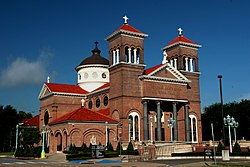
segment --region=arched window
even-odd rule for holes
[[[108,97],[106,95],[103,100],[104,107],[105,106],[109,105],[108,104]]]
[[[128,119],[129,126],[128,130],[129,130],[128,134],[129,132],[129,139],[130,137],[129,141],[130,140],[140,141],[140,118],[137,112],[131,112]]]
[[[93,103],[94,102],[90,101],[88,103],[88,108],[91,109],[92,109]]]
[[[195,115],[189,115],[190,126],[190,130],[191,142],[193,143],[197,143],[198,142],[198,138],[197,125],[197,119]]]
[[[140,49],[137,49],[137,60],[136,64],[140,64]]]
[[[47,125],[49,121],[49,114],[47,110],[44,115],[44,124]]]
[[[100,106],[100,99],[98,97],[96,100],[96,108],[99,108]]]

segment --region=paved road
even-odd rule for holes
[[[121,163],[93,164],[83,164],[68,162],[64,160],[62,155],[61,159],[58,155],[55,157],[46,159],[28,160],[17,159],[10,157],[1,157],[0,160],[0,167],[203,167],[214,166],[213,161],[209,160],[205,162],[201,159],[183,159],[159,160],[140,162],[125,162]],[[233,160],[229,163],[235,162],[239,165],[240,164],[242,164],[242,166],[246,166],[243,164],[250,164],[250,160]],[[100,160],[99,158],[98,161]],[[233,166],[235,165],[230,165]]]

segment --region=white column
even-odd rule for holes
[[[131,63],[131,48],[128,48],[128,63]]]
[[[173,67],[173,60],[171,58],[170,63]]]
[[[117,59],[116,60],[116,64],[120,63],[119,62],[119,49],[116,49],[116,55]]]
[[[188,71],[188,58],[186,56],[185,61],[185,71]]]
[[[136,48],[132,51],[134,51],[134,64],[138,63],[137,62],[137,57],[136,53],[137,49]]]
[[[105,122],[105,126],[106,140],[106,148],[107,150],[108,142],[108,131],[107,126],[108,122]]]
[[[174,66],[176,70],[177,68],[177,59],[175,57],[174,62]]]
[[[135,140],[135,116],[133,116],[133,138],[131,139]]]
[[[193,59],[191,57],[189,61],[190,61],[190,71],[193,72]]]
[[[113,50],[113,65],[117,64],[116,63],[116,52],[117,51]]]

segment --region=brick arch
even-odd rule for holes
[[[102,129],[98,129],[94,128],[96,129],[89,129],[83,132],[82,137],[83,135],[83,142],[88,145],[90,145],[90,140],[92,137],[93,136],[97,137],[96,138],[96,144],[98,145],[100,143],[104,145],[105,145],[105,131],[100,130]]]
[[[139,110],[135,109],[131,109],[127,112],[127,116],[126,117],[127,119],[132,112],[136,112],[139,116],[141,119],[143,117],[141,112]]]
[[[73,144],[75,144],[76,147],[81,147],[83,142],[82,139],[81,130],[77,128],[75,128],[71,130],[69,135],[70,139],[70,143]]]

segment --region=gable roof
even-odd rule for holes
[[[182,35],[180,35],[178,36],[167,45],[163,48],[161,49],[164,50],[168,48],[170,48],[179,44],[180,44],[193,47],[195,48],[199,48],[202,46],[200,45],[199,45],[187,38]]]
[[[62,95],[79,96],[87,96],[85,95],[89,92],[79,87],[81,86],[75,85],[64,84],[50,83],[44,83],[44,84],[39,94],[39,99],[41,99],[47,97],[51,95]]]
[[[143,75],[138,78],[148,80],[155,81],[168,82],[175,83],[179,83],[186,84],[192,81],[189,80],[181,73],[176,69],[169,63],[168,62],[164,64],[160,64],[145,70]],[[163,70],[163,69],[167,70],[171,73],[173,77],[171,78],[167,77],[163,77],[155,76],[155,74],[161,70]]]
[[[51,92],[57,92],[66,93],[81,94],[86,94],[89,92],[85,90],[80,87],[81,86],[75,85],[63,84],[49,83],[45,83],[45,85],[49,88]]]
[[[60,117],[49,123],[49,125],[53,125],[68,122],[91,122],[98,123],[103,122],[114,123],[118,123],[118,121],[111,118],[107,116],[97,112],[92,111],[83,107],[73,111],[66,114],[61,117]]]

